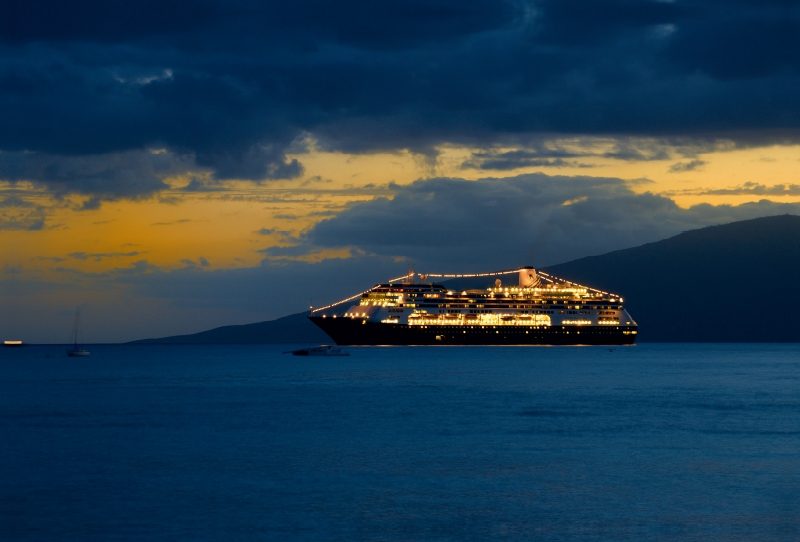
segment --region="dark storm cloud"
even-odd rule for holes
[[[0,201],[0,207],[16,207],[20,208],[25,207],[32,207],[36,206],[32,203],[15,196],[9,196]]]
[[[797,72],[800,67],[800,32],[800,7],[796,2],[778,0],[762,2],[710,2],[706,5],[701,5],[689,12],[676,33],[667,53],[669,58],[683,69],[703,71],[715,78],[726,80],[759,77],[783,71]]]
[[[214,169],[214,177],[221,180],[226,179],[270,180],[277,179],[288,179],[300,176],[304,171],[302,166],[297,159],[285,160],[283,151],[267,146],[255,145],[243,152],[235,151],[204,153],[197,156],[197,163],[202,166],[208,166]]]
[[[133,257],[141,253],[137,251],[123,253],[125,252],[96,253],[78,252],[69,253],[68,256],[76,259],[86,261],[84,260],[92,259],[97,262],[110,258]]]
[[[307,41],[357,44],[364,47],[382,49],[415,45],[421,42],[439,42],[501,24],[513,15],[511,2],[498,4],[492,0],[463,1],[455,0],[415,0],[385,3],[368,0],[354,0],[339,4],[321,0],[306,0],[290,2],[263,2],[248,0],[230,0],[223,2],[204,0],[139,0],[135,2],[108,2],[104,0],[76,0],[67,4],[54,4],[46,0],[7,1],[1,11],[0,40],[9,43],[25,43],[31,41],[87,40],[108,43],[157,37],[183,37],[187,46],[203,47],[199,33],[203,33],[210,44],[245,43],[255,38],[260,42],[276,42],[308,47]],[[260,29],[264,36],[255,36]]]
[[[796,184],[782,184],[771,186],[767,186],[759,183],[747,182],[740,186],[731,188],[705,190],[697,191],[696,194],[701,195],[748,195],[771,196],[796,196],[800,195],[800,185]]]
[[[14,195],[10,195],[0,200],[0,230],[16,230],[39,231],[45,228],[47,216],[47,212],[44,206],[38,205]]]
[[[253,232],[265,236],[271,235],[275,235],[288,236],[292,232],[285,230],[280,230],[273,228],[262,228]]]
[[[533,134],[570,134],[622,138],[657,137],[712,142],[722,137],[743,146],[797,141],[800,107],[795,91],[800,85],[800,8],[793,2],[743,0],[735,1],[662,2],[643,0],[417,0],[400,2],[296,0],[291,2],[154,0],[109,2],[79,0],[67,3],[9,0],[0,4],[0,149],[7,153],[27,151],[64,160],[77,155],[112,156],[138,149],[165,148],[178,156],[191,156],[217,180],[233,178],[263,180],[301,176],[303,164],[285,156],[310,134],[323,149],[354,151],[409,149],[433,157],[437,144],[454,143],[490,148],[501,142],[524,146]],[[159,180],[142,173],[131,180],[98,177],[97,183],[61,185],[119,197],[160,190]],[[665,159],[672,153],[642,153],[636,148],[621,148],[607,156],[623,159]],[[567,157],[520,157],[523,164],[558,167]],[[500,162],[480,161],[476,167],[513,168],[514,156]]]
[[[617,136],[612,138],[584,137],[559,138],[555,137],[538,136],[518,141],[525,150],[502,151],[491,148],[483,151],[473,152],[470,158],[461,164],[462,169],[511,170],[523,167],[595,167],[582,162],[577,158],[608,158],[630,162],[667,160],[674,157],[691,158],[703,153],[709,153],[733,148],[731,141],[715,141],[710,139],[679,137],[665,137],[653,138]]]
[[[302,242],[293,247],[266,249],[269,256],[298,256],[325,248],[350,248],[373,254],[404,258],[439,269],[492,268],[527,264],[548,265],[654,241],[694,228],[774,214],[800,214],[800,204],[779,204],[767,201],[736,206],[699,205],[684,210],[668,198],[648,193],[635,194],[623,180],[614,178],[549,176],[542,174],[528,174],[513,178],[470,181],[443,178],[416,182],[409,186],[397,186],[394,199],[383,198],[355,204],[337,216],[319,223],[302,236]]]
[[[149,195],[168,187],[162,180],[166,175],[185,171],[189,166],[179,158],[167,153],[156,153],[145,151],[129,151],[115,154],[66,156],[23,151],[19,152],[0,152],[0,178],[11,182],[30,181],[44,185],[57,194],[74,193],[95,195],[83,207],[90,208],[99,204],[100,199],[113,199],[121,197],[134,198]]]
[[[225,191],[225,188],[213,180],[204,178],[199,178],[195,176],[192,176],[189,183],[180,189],[180,191],[197,193],[214,192],[220,192]]]
[[[706,164],[703,160],[696,159],[688,162],[681,162],[674,164],[669,168],[668,172],[673,173],[678,173],[694,171]]]
[[[584,167],[588,168],[593,166],[572,160],[566,160],[560,157],[556,158],[545,158],[536,152],[519,150],[499,153],[495,152],[485,152],[473,153],[471,158],[460,165],[462,169],[503,170],[512,170],[525,167],[547,167],[551,168],[572,167]]]
[[[18,210],[0,210],[0,230],[15,230],[38,231],[45,228],[45,223],[47,216],[44,207],[37,207],[36,209],[26,210],[16,209]]]
[[[199,264],[202,267],[208,267],[212,264],[205,258],[201,256],[198,259],[196,263],[194,260],[188,259],[182,259],[179,261],[185,265],[185,266],[190,267],[195,267]]]

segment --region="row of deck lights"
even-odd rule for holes
[[[539,271],[540,277],[551,284],[543,288],[521,288],[515,287],[502,289],[498,288],[498,291],[510,292],[514,293],[535,290],[551,293],[557,284],[553,277],[546,273]],[[519,272],[521,269],[488,273],[454,275],[440,274],[427,274],[428,277],[459,278],[499,276]],[[564,279],[559,279],[563,284],[567,284],[573,287],[564,289],[568,292],[575,293],[586,293],[589,291],[593,292],[597,295],[610,296],[614,295],[607,292],[588,287],[583,286]],[[329,309],[355,299],[368,293],[373,290],[371,289],[365,291],[332,304],[315,309],[311,307],[312,314],[320,311]],[[399,281],[407,277],[408,275],[389,280],[390,283]],[[611,297],[610,302],[615,303],[624,301],[621,297],[617,299]],[[446,295],[455,295],[456,291],[448,291]],[[389,306],[385,302],[381,306]],[[491,293],[493,298],[494,292]]]

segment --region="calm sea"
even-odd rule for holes
[[[160,541],[245,540],[453,540],[743,540],[795,541],[800,539],[800,345],[639,345],[633,347],[433,348],[352,348],[350,358],[304,358],[281,354],[288,346],[92,346],[91,358],[67,358],[62,347],[0,349],[0,540]]]

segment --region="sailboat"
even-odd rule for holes
[[[67,349],[67,355],[70,357],[82,357],[89,356],[90,352],[83,347],[78,345],[78,339],[80,315],[80,308],[76,309],[74,326],[71,337],[71,341],[73,344],[73,348]]]

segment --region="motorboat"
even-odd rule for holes
[[[350,356],[349,352],[342,350],[339,346],[325,345],[320,345],[320,346],[283,352],[284,353],[290,353],[295,356]]]

